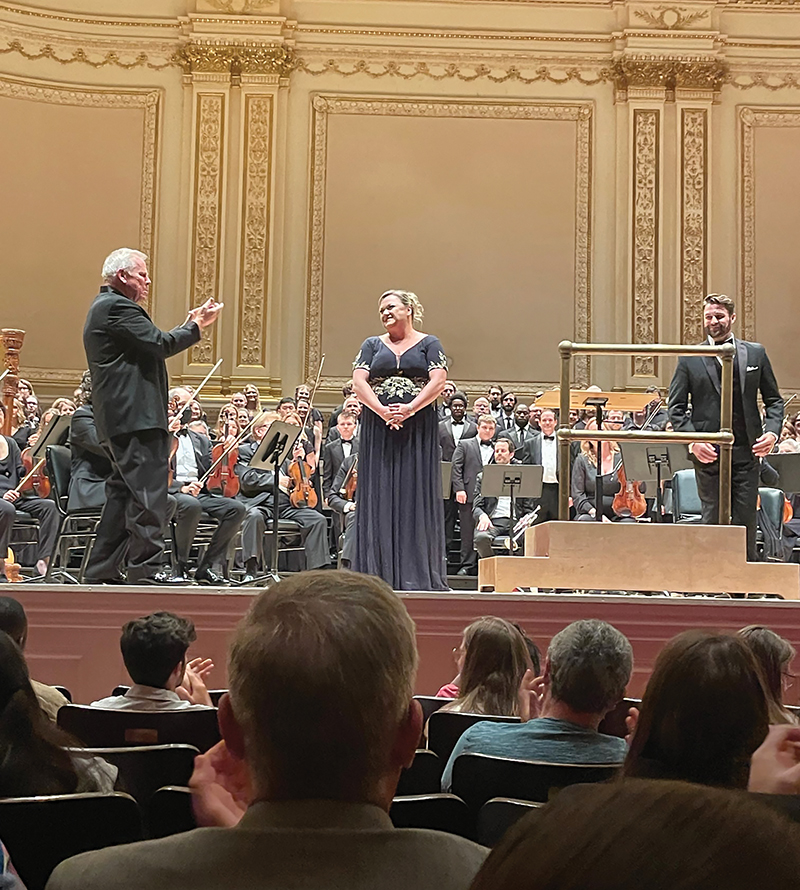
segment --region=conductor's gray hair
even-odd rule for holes
[[[120,271],[129,271],[133,269],[134,265],[134,259],[139,258],[146,262],[147,255],[137,250],[129,248],[119,248],[107,256],[103,264],[102,271],[102,278],[104,282],[112,282]]]
[[[564,703],[578,713],[603,714],[612,708],[623,698],[633,668],[633,652],[630,642],[620,631],[604,621],[592,619],[575,621],[552,638],[547,654],[549,660],[551,684],[550,691],[553,698]]]

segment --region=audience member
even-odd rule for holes
[[[220,727],[225,741],[198,759],[192,783],[200,822],[236,827],[200,829],[166,838],[82,854],[57,866],[48,890],[95,890],[137,888],[297,888],[301,890],[408,890],[466,890],[487,851],[456,835],[424,830],[395,830],[388,815],[401,770],[413,761],[422,723],[421,707],[412,699],[417,662],[414,626],[401,601],[382,580],[360,574],[331,571],[303,573],[282,581],[259,596],[236,632],[229,656],[230,695],[220,701]],[[252,776],[249,791],[245,770]]]
[[[768,701],[770,724],[787,723],[796,724],[797,720],[793,714],[785,709],[783,702],[783,693],[792,684],[794,677],[791,673],[791,666],[796,654],[794,647],[786,640],[767,627],[751,625],[742,629],[738,632],[752,652],[761,670]]]
[[[28,632],[28,620],[23,606],[15,599],[4,595],[0,600],[0,630],[8,635],[24,654],[27,642]],[[58,709],[62,706],[69,703],[67,698],[54,687],[29,679],[40,706],[50,720],[55,723]]]
[[[668,642],[658,655],[637,718],[631,720],[635,728],[623,771],[625,776],[672,779],[731,788],[746,788],[750,756],[764,740],[769,725],[768,703],[761,672],[752,651],[741,637],[702,630],[691,630],[680,634]]]
[[[521,724],[479,723],[469,728],[458,741],[445,768],[442,779],[442,791],[450,791],[454,760],[462,753],[476,753],[527,760],[560,763],[621,763],[627,751],[624,740],[599,733],[598,728],[603,718],[623,697],[632,671],[633,657],[631,644],[620,631],[603,621],[591,619],[576,621],[554,636],[548,648],[542,677],[535,681],[539,716]]]
[[[107,709],[161,711],[213,705],[204,681],[214,666],[208,659],[195,658],[186,662],[187,649],[197,639],[194,625],[191,620],[163,611],[127,622],[122,629],[120,647],[125,667],[134,684],[124,695],[108,697],[92,702],[92,706]]]
[[[75,741],[53,724],[42,709],[31,685],[25,660],[20,649],[7,633],[0,632],[0,797],[17,797],[99,791],[112,792],[117,776],[117,769],[99,758],[65,749],[76,745]]]
[[[649,890],[683,890],[746,890],[765,885],[772,890],[794,890],[800,865],[800,828],[753,798],[723,790],[699,787],[677,782],[630,781],[576,786],[562,790],[546,807],[519,821],[493,850],[472,885],[471,890],[616,890],[633,887]]]

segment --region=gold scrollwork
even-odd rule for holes
[[[162,70],[177,64],[173,57],[169,57],[163,62],[152,62],[147,53],[141,51],[133,54],[130,61],[125,61],[120,52],[113,50],[106,51],[95,58],[89,50],[79,47],[66,54],[60,53],[56,47],[49,43],[34,51],[27,50],[20,40],[14,39],[8,41],[5,46],[0,46],[0,54],[10,54],[15,53],[30,61],[37,61],[43,59],[49,59],[64,65],[79,63],[84,64],[97,69],[110,66],[128,70],[143,67],[153,70]]]
[[[282,44],[255,44],[249,45],[224,43],[218,44],[192,42],[183,44],[177,51],[175,58],[186,74],[199,73],[228,73],[234,77],[244,74],[264,74],[287,78],[295,66],[295,57],[292,49]]]
[[[673,30],[685,28],[709,15],[709,11],[705,9],[686,13],[676,6],[659,6],[652,9],[634,9],[634,15],[652,27]]]
[[[703,335],[702,300],[706,293],[707,140],[708,112],[703,108],[682,108],[681,113],[681,293],[682,335],[684,344],[700,341]]]
[[[613,65],[615,81],[618,91],[623,92],[633,87],[646,88],[662,88],[668,90],[682,89],[705,90],[713,92],[719,91],[725,79],[725,66],[721,59],[714,57],[703,58],[687,57],[627,56],[616,60]]]

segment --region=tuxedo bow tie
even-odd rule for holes
[[[553,435],[547,436],[549,435],[545,435],[542,437],[546,440],[551,441],[555,440],[555,436]]]
[[[185,436],[189,434],[189,431],[187,427],[181,427],[176,431],[175,435],[180,436]]]

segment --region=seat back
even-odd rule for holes
[[[628,734],[626,720],[632,707],[641,708],[641,699],[623,698],[615,707],[605,715],[598,728],[598,731],[604,734],[613,736],[624,739]]]
[[[508,798],[493,798],[485,803],[479,810],[477,821],[477,842],[483,846],[492,847],[496,845],[516,822],[524,816],[545,806],[545,803]]]
[[[469,728],[476,723],[484,721],[507,723],[520,723],[519,717],[505,717],[438,710],[431,715],[428,725],[428,748],[436,753],[442,762],[446,764],[460,736]]]
[[[414,698],[421,706],[423,714],[423,722],[426,724],[431,715],[443,706],[455,700],[451,698],[423,695],[415,695]]]
[[[759,487],[760,505],[761,510],[767,515],[773,528],[780,530],[783,525],[783,515],[785,499],[783,490],[769,487]]]
[[[112,748],[147,745],[182,744],[195,746],[199,751],[206,751],[220,740],[216,708],[190,708],[167,711],[143,711],[106,709],[77,705],[66,705],[59,709],[57,718],[59,726],[89,747]]]
[[[686,469],[675,472],[672,482],[673,498],[673,513],[675,522],[689,522],[698,521],[702,513],[702,506],[697,489],[695,473],[694,469]]]
[[[71,452],[67,446],[59,445],[47,445],[45,455],[48,474],[51,484],[52,495],[61,513],[66,514],[71,473]]]
[[[468,838],[474,838],[474,820],[464,802],[455,795],[439,793],[435,794],[394,797],[390,811],[390,816],[395,828],[421,828],[447,832]]]
[[[218,706],[221,697],[228,692],[228,689],[211,689],[207,691],[215,708]],[[119,685],[112,690],[111,695],[114,696],[120,696],[125,694],[130,690],[131,686]]]
[[[415,795],[436,793],[441,790],[441,779],[443,768],[443,764],[439,757],[433,751],[425,749],[417,749],[412,766],[402,771],[395,794],[399,796]]]
[[[0,799],[0,835],[27,890],[43,890],[53,869],[64,860],[85,851],[141,840],[143,836],[140,812],[134,798],[122,793],[100,794],[93,793],[41,797]]]
[[[119,774],[118,787],[133,797],[142,806],[146,806],[159,788],[169,785],[187,786],[193,771],[195,758],[200,752],[195,746],[183,744],[167,744],[151,746],[117,747],[82,749],[100,757],[117,767]]]
[[[59,692],[70,702],[72,702],[72,695],[69,689],[63,686],[57,686],[59,685],[53,687]]]
[[[197,827],[192,807],[192,792],[188,787],[166,786],[157,790],[150,800],[147,810],[150,837],[155,838],[165,837],[191,830]]]
[[[492,757],[487,755],[469,753],[458,755],[453,766],[451,790],[465,801],[475,814],[485,802],[495,797],[510,797],[531,801],[546,802],[562,788],[570,785],[599,782],[611,779],[622,764],[561,764]]]

